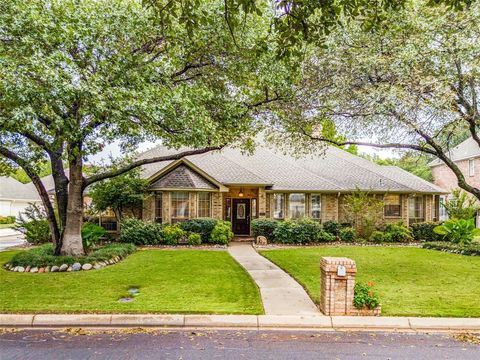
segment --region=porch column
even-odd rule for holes
[[[266,218],[267,199],[265,189],[264,187],[259,187],[258,192],[258,218]]]
[[[433,219],[433,213],[432,215],[433,207],[433,195],[425,195],[425,221],[427,222],[431,222]]]
[[[212,192],[212,218],[220,220],[222,220],[222,214],[223,200],[222,193],[218,192],[214,192],[213,194]]]
[[[401,197],[401,212],[402,220],[405,225],[405,226],[409,226],[408,206],[408,201],[409,195],[407,194],[402,194]]]
[[[162,223],[170,223],[171,221],[171,208],[170,203],[171,193],[169,192],[165,192],[165,190],[162,194]]]

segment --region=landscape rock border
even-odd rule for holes
[[[75,272],[82,271],[97,270],[120,262],[123,258],[117,255],[108,260],[101,261],[93,263],[82,263],[76,262],[71,265],[66,264],[41,267],[23,266],[14,266],[10,263],[6,263],[3,267],[7,271],[23,273],[43,273],[66,272]]]

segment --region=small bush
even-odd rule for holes
[[[341,241],[348,242],[354,242],[357,237],[357,233],[355,229],[351,227],[346,227],[341,229],[338,236]]]
[[[163,227],[162,233],[162,237],[165,244],[170,245],[177,245],[185,236],[185,232],[179,225],[175,224],[176,225],[167,225]]]
[[[188,244],[191,245],[199,245],[202,243],[202,239],[200,234],[195,233],[191,233],[188,237]]]
[[[138,219],[132,218],[123,221],[121,227],[119,242],[130,243],[137,245],[156,245],[162,243],[162,225],[157,223],[149,222],[144,222]]]
[[[445,222],[441,225],[434,228],[435,233],[441,235],[443,240],[452,242],[457,244],[466,245],[472,242],[475,236],[480,235],[480,229],[476,228],[473,219],[466,220],[462,219],[450,219]]]
[[[222,244],[226,245],[227,244],[233,239],[234,235],[231,229],[231,223],[227,221],[218,221],[213,230],[211,235],[210,242],[214,244]]]
[[[355,307],[358,309],[375,309],[380,303],[378,295],[372,290],[373,286],[373,283],[364,284],[362,283],[357,283],[354,288],[354,298],[353,302]]]
[[[39,267],[52,266],[54,265],[59,266],[63,264],[71,265],[76,262],[78,262],[82,264],[89,263],[93,264],[97,262],[109,260],[116,256],[123,258],[135,251],[135,246],[131,244],[111,244],[94,251],[86,256],[75,257],[71,256],[54,256],[54,251],[53,244],[45,244],[27,251],[22,251],[13,256],[9,263],[15,266],[25,266]]]
[[[295,223],[294,222],[289,220],[284,220],[286,221],[280,221],[277,225],[273,233],[274,241],[276,243],[287,244],[291,244],[295,243],[295,235],[294,231],[295,227]]]
[[[331,221],[326,221],[323,225],[323,229],[328,233],[335,236],[339,236],[340,231],[342,227],[343,226],[339,223],[335,221],[329,220]]]
[[[476,256],[480,256],[480,244],[476,243],[473,243],[466,245],[455,244],[450,242],[426,242],[423,244],[423,248],[436,250],[454,253],[464,255]]]
[[[251,224],[252,228],[252,232],[255,238],[258,236],[262,236],[266,237],[268,241],[274,241],[274,232],[279,222],[275,220],[267,219],[254,219]]]
[[[0,216],[0,224],[14,224],[15,222],[15,216]]]
[[[192,233],[196,233],[201,235],[201,239],[203,243],[208,243],[210,240],[212,232],[218,220],[210,218],[196,218],[180,223],[180,227],[186,232]]]
[[[418,223],[414,223],[410,225],[411,230],[413,236],[416,241],[439,241],[442,236],[434,232],[434,228],[441,224],[437,222],[420,222]]]
[[[106,230],[102,227],[96,224],[86,222],[82,227],[81,231],[82,241],[85,249],[89,249],[95,245],[101,238],[105,236],[106,232]]]
[[[395,242],[408,242],[413,241],[413,236],[411,230],[400,222],[401,223],[393,223],[385,225],[384,230],[384,232],[389,234],[390,240],[390,241]]]
[[[48,222],[49,221],[41,219],[43,220],[32,220],[26,223],[22,224],[22,227],[25,235],[25,239],[30,243],[35,244],[41,244],[51,242],[52,238]]]
[[[297,221],[287,220],[279,222],[278,223],[273,233],[274,242],[285,244],[302,244],[324,242],[330,242],[335,240],[335,236],[325,231],[319,223],[315,221],[306,219]]]
[[[390,242],[392,241],[391,234],[389,233],[377,230],[371,234],[369,241],[379,244],[386,242]]]

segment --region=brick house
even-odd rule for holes
[[[210,217],[232,221],[232,231],[237,235],[251,235],[250,222],[254,218],[288,219],[309,218],[324,222],[330,220],[345,221],[344,201],[345,195],[359,189],[373,193],[382,198],[385,204],[382,220],[386,222],[402,221],[407,225],[414,222],[437,220],[439,215],[439,197],[446,191],[395,166],[381,166],[337,148],[329,147],[324,155],[295,158],[265,146],[259,146],[252,155],[242,154],[239,150],[227,148],[222,151],[186,157],[176,161],[146,165],[142,169],[142,176],[149,179],[151,185],[142,211],[144,220],[166,223],[173,223],[199,217]],[[172,150],[160,146],[141,154],[142,158],[170,154]]]
[[[449,152],[449,158],[455,162],[462,172],[465,177],[467,183],[476,187],[480,187],[480,148],[474,139],[470,137],[466,140],[455,147]],[[450,168],[448,168],[441,160],[437,159],[429,164],[431,168],[434,181],[436,185],[450,192],[458,187],[457,178]],[[442,207],[440,210],[440,219],[443,220],[447,217]],[[440,202],[444,202],[448,195],[444,195],[440,197]],[[480,224],[479,220],[477,217],[477,224]]]

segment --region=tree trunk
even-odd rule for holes
[[[77,156],[72,160],[70,162],[69,167],[70,175],[68,200],[65,227],[63,233],[63,242],[61,252],[62,255],[78,256],[85,254],[82,241],[81,232],[83,221],[83,175],[82,171],[83,169],[81,156]]]

